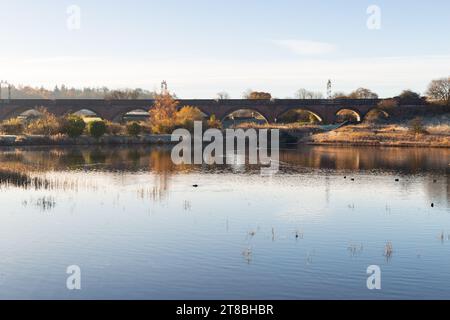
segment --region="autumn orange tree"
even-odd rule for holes
[[[177,107],[178,109],[179,102],[173,98],[171,94],[164,92],[156,95],[155,100],[153,107],[149,110],[150,116],[150,122],[152,129],[153,133],[168,133],[175,127],[176,123]]]
[[[177,113],[177,120],[180,124],[186,121],[202,121],[204,117],[203,113],[197,107],[193,106],[183,106]]]
[[[263,100],[270,100],[272,97],[270,93],[265,92],[261,92],[249,90],[243,94],[245,99],[258,100],[258,99]]]

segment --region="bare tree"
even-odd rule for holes
[[[247,89],[244,93],[243,91],[242,97],[245,99],[249,99],[250,96],[253,91],[252,89]]]
[[[335,92],[332,96],[332,99],[346,99],[350,97],[346,94],[347,93],[341,91],[339,91]]]
[[[428,97],[435,100],[442,101],[446,103],[446,105],[450,105],[450,77],[446,77],[448,78],[444,78],[433,80],[432,80],[428,87],[427,93]]]
[[[218,93],[217,94],[217,99],[220,100],[226,100],[230,99],[230,95],[227,92],[223,91]]]
[[[301,99],[322,99],[323,97],[322,93],[310,91],[303,88],[300,88],[295,94],[296,98]]]

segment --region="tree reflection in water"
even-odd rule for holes
[[[83,182],[66,179],[52,179],[52,172],[80,172],[95,173],[110,172],[126,174],[151,173],[155,180],[150,187],[138,190],[139,197],[163,198],[168,189],[171,176],[175,174],[206,173],[235,173],[233,166],[181,165],[174,165],[171,159],[171,148],[167,146],[149,146],[85,147],[74,147],[5,148],[0,151],[0,188],[11,186],[22,188],[49,189],[70,189],[75,190],[81,186],[96,189],[95,181]],[[332,175],[348,175],[364,172],[376,173],[381,172],[395,173],[400,177],[427,173],[424,183],[430,194],[439,195],[450,200],[449,176],[448,174],[450,153],[449,149],[429,148],[337,147],[329,146],[301,146],[294,149],[284,149],[280,151],[280,174],[294,174],[307,172],[324,171]],[[261,167],[247,164],[238,174],[258,175]],[[400,179],[398,183],[403,183],[406,189],[408,185],[407,179]]]

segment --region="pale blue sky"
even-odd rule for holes
[[[410,88],[423,93],[430,79],[450,75],[450,18],[450,4],[449,0],[423,1],[380,1],[376,0],[316,1],[255,1],[175,0],[153,1],[53,0],[30,1],[20,0],[8,1],[0,0],[0,25],[2,32],[0,51],[0,79],[5,79],[15,84],[43,85],[49,87],[63,83],[75,86],[143,87],[149,89],[157,88],[161,80],[166,79],[170,87],[181,97],[210,98],[220,91],[226,91],[238,99],[247,88],[268,91],[280,98],[291,96],[300,87],[324,92],[328,77],[332,79],[335,91],[348,91],[361,86],[369,87],[383,96],[396,95],[401,89]],[[372,4],[381,8],[381,30],[367,29],[367,9]],[[81,10],[80,30],[68,30],[67,25],[67,7],[76,4]]]

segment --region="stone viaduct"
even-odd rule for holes
[[[276,122],[280,116],[291,110],[302,109],[312,113],[322,120],[324,124],[334,123],[338,112],[342,110],[351,110],[361,121],[372,110],[376,109],[380,99],[310,99],[306,100],[290,99],[256,100],[241,99],[219,100],[195,99],[179,99],[179,107],[188,106],[195,106],[208,116],[215,115],[217,119],[223,119],[235,111],[246,109],[258,112],[270,123]],[[39,99],[14,99],[0,101],[0,120],[17,117],[24,112],[44,106],[48,111],[58,116],[77,112],[81,110],[90,110],[105,120],[120,121],[124,115],[131,111],[140,110],[148,111],[153,107],[154,100],[111,100],[71,99],[45,100]]]

